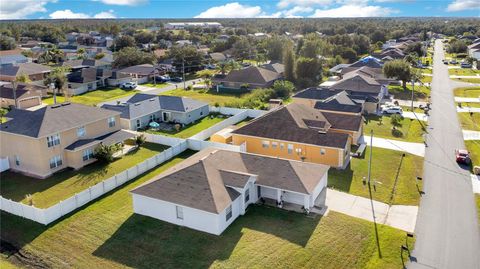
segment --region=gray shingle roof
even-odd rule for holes
[[[127,139],[135,137],[136,136],[132,133],[123,130],[119,130],[114,132],[94,138],[90,139],[84,139],[78,140],[71,144],[64,149],[69,150],[74,150],[81,147],[89,145],[97,144],[102,143],[106,145],[110,145],[127,140]]]
[[[5,116],[12,119],[0,125],[0,131],[3,132],[11,133],[28,136],[36,138],[42,137],[80,126],[85,124],[121,114],[118,112],[104,109],[75,103],[64,103],[62,104],[50,105],[34,111],[20,110],[14,109]]]
[[[47,73],[51,71],[50,67],[39,64],[33,63],[21,63],[14,65],[10,65],[0,66],[0,74],[7,76],[17,76],[22,74],[29,75],[45,73]]]
[[[238,70],[233,70],[227,75],[223,78],[214,78],[215,81],[222,82],[231,82],[251,84],[258,84],[262,85],[270,83],[275,80],[276,80],[282,77],[279,73],[264,68],[253,66],[251,66],[246,68]]]
[[[311,194],[322,178],[327,172],[329,167],[325,165],[308,163],[230,151],[220,150],[209,148],[198,153],[131,191],[132,193],[178,204],[217,214],[221,212],[227,207],[238,197],[238,193],[228,186],[244,187],[248,179],[249,174],[256,175],[256,184],[306,194]]]

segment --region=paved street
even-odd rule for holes
[[[142,93],[149,94],[153,94],[158,95],[164,92],[184,87],[184,83],[182,82],[180,83],[170,83],[166,86],[161,88],[148,87],[140,85],[137,86],[137,90],[138,90]],[[100,106],[104,104],[115,104],[119,101],[121,102],[125,102],[132,96],[128,96],[120,98],[111,100],[97,104]],[[201,79],[196,79],[192,80],[187,80],[185,83],[185,87],[186,87],[193,84],[194,82],[197,83],[201,81]]]
[[[409,268],[480,268],[480,235],[478,226],[471,179],[469,172],[460,168],[454,160],[454,149],[464,147],[463,137],[456,113],[456,108],[453,100],[453,87],[459,84],[450,81],[447,68],[442,62],[444,55],[442,42],[437,39],[435,46],[434,65],[431,96],[432,104],[432,109],[430,113],[427,141],[428,146],[425,153],[424,172],[424,194],[421,200],[415,233],[417,238],[412,256],[417,260],[409,264]]]

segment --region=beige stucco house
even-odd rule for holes
[[[101,144],[109,145],[123,142],[134,135],[120,129],[120,112],[74,103],[63,103],[48,106],[32,111],[14,109],[5,116],[10,120],[0,125],[0,158],[8,158],[10,170],[41,178],[45,178],[56,172],[66,168],[78,169],[95,161],[94,156],[94,150]]]

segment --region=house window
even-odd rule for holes
[[[138,118],[136,121],[136,127],[139,128],[140,128],[141,124],[141,122]]]
[[[52,147],[56,145],[59,145],[60,143],[60,138],[59,134],[54,134],[56,135],[48,136],[47,139],[47,143],[48,147]]]
[[[201,117],[203,115],[203,111],[201,111],[200,113]]]
[[[94,154],[93,149],[87,149],[83,151],[83,161],[86,161],[90,159],[94,158]]]
[[[270,142],[268,141],[262,141],[262,147],[265,148],[269,148]]]
[[[227,206],[226,213],[226,221],[228,221],[232,216],[232,208],[231,204],[228,208]]]
[[[78,137],[82,137],[86,135],[86,131],[84,126],[80,127],[77,129],[77,135]]]
[[[320,153],[321,155],[325,155],[326,152],[325,149],[320,149]]]
[[[272,142],[272,148],[275,149],[277,148],[278,144],[277,142]]]
[[[288,154],[292,154],[293,150],[293,145],[292,144],[288,144],[287,146]]]
[[[150,116],[150,122],[156,121],[155,120],[155,115],[153,114],[151,115]]]
[[[177,219],[179,219],[183,220],[183,208],[179,206],[176,206],[176,213]]]
[[[19,166],[20,164],[20,157],[16,155],[15,156],[15,162],[16,166]]]
[[[250,189],[247,189],[245,195],[245,203],[247,203],[249,201]]]
[[[93,83],[89,83],[88,86],[88,90],[92,90],[93,88]]]
[[[62,165],[62,160],[60,155],[56,156],[54,156],[54,157],[50,159],[50,168],[53,169],[58,167]]]
[[[108,119],[108,123],[109,127],[114,127],[116,123],[115,117],[109,117]]]
[[[283,150],[284,148],[284,143],[280,143],[280,149]]]
[[[302,153],[302,149],[301,148],[297,148],[296,150],[295,148],[295,152],[298,154],[296,155],[300,155]]]

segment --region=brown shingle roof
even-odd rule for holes
[[[311,194],[330,167],[324,165],[307,163],[243,153],[208,148],[198,153],[131,191],[133,193],[218,214],[231,204],[239,195],[234,189],[228,186],[243,188],[247,182],[250,174],[256,176],[256,184],[305,194]]]
[[[232,132],[233,134],[245,135],[263,138],[277,139],[279,140],[323,146],[344,149],[348,140],[348,134],[336,133],[328,131],[329,127],[335,128],[327,118],[320,111],[301,104],[293,103],[271,112]],[[320,123],[313,122],[325,122],[325,129],[328,132],[319,132],[319,126],[324,126]]]
[[[231,71],[228,75],[223,78],[213,79],[220,82],[231,82],[242,83],[263,85],[271,82],[280,78],[281,78],[281,74],[269,70],[264,68],[253,66],[251,66],[243,69]]]

